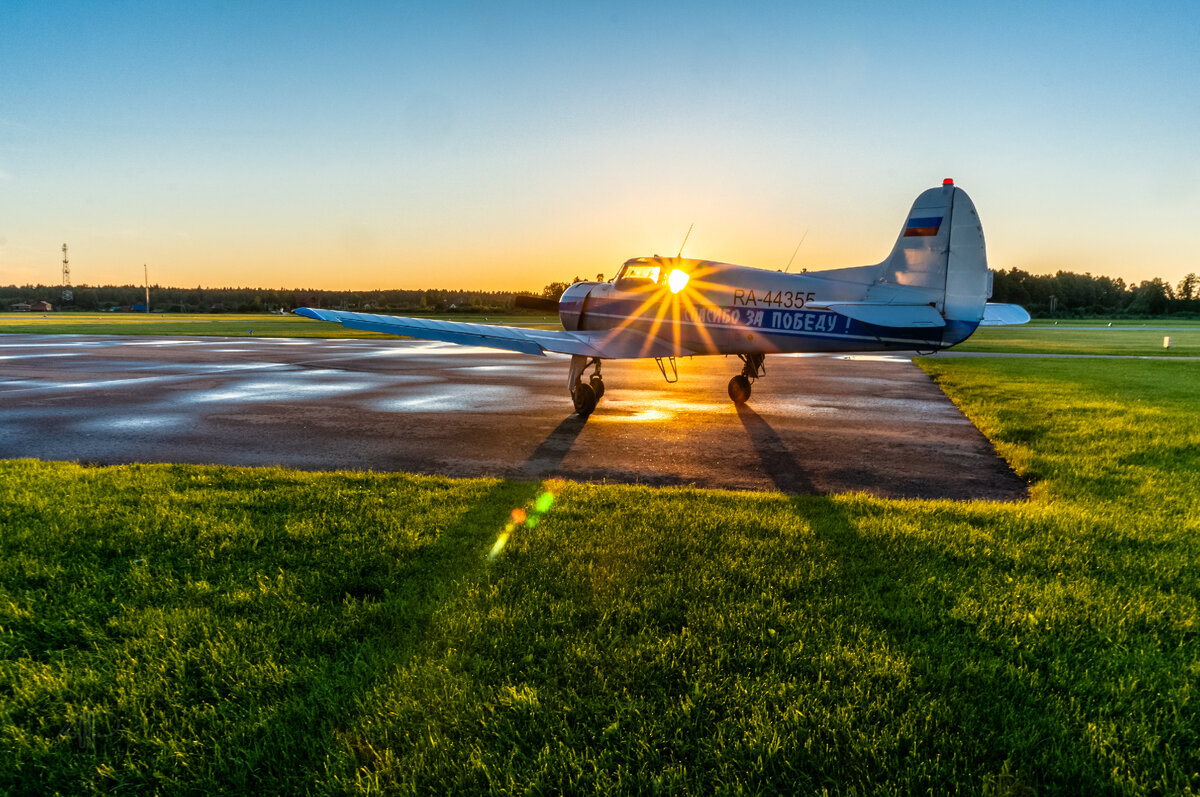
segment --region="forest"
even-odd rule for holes
[[[513,312],[513,292],[424,289],[396,289],[365,291],[330,291],[311,289],[214,288],[181,288],[150,286],[151,311],[172,313],[275,312],[306,306],[372,312],[495,314]],[[1127,285],[1122,279],[1063,271],[1050,275],[1037,275],[1016,268],[994,272],[992,301],[1022,304],[1033,316],[1051,318],[1107,317],[1200,316],[1200,277],[1191,272],[1175,285],[1158,278]],[[144,286],[74,286],[72,300],[64,302],[62,286],[0,286],[0,311],[9,311],[20,305],[47,300],[57,311],[146,311]],[[546,285],[540,295],[556,298],[569,283],[557,282]]]
[[[453,290],[421,290],[329,291],[306,288],[295,289],[227,288],[179,288],[150,285],[151,311],[174,313],[243,313],[288,311],[303,306],[372,312],[447,313],[495,313],[512,311],[514,293]],[[114,311],[145,311],[146,288],[138,285],[108,286],[74,286],[72,300],[64,302],[62,286],[0,286],[0,310],[10,310],[15,305],[47,300],[56,310],[93,312]]]
[[[1052,275],[1034,275],[1016,268],[994,272],[992,301],[1020,304],[1034,316],[1057,318],[1069,317],[1146,316],[1178,315],[1183,316],[1200,315],[1200,277],[1190,272],[1175,286],[1159,278],[1143,281],[1135,285],[1128,285],[1121,279],[1062,271]]]

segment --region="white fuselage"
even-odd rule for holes
[[[974,331],[974,325],[950,324],[936,328],[895,328],[863,323],[824,307],[830,304],[864,301],[878,265],[808,274],[793,274],[692,259],[654,257],[627,262],[661,270],[657,282],[616,279],[605,283],[576,283],[561,297],[560,314],[565,328],[584,330],[628,329],[671,344],[679,355],[831,351],[863,351],[883,349],[932,350],[955,344]],[[678,269],[689,276],[679,291],[672,291],[666,276]]]

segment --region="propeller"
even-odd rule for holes
[[[559,309],[559,300],[538,296],[518,294],[514,296],[514,306],[521,308],[535,310],[550,313],[558,313]]]

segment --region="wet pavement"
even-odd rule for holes
[[[756,382],[750,402],[739,410],[727,399],[726,384],[742,365],[734,356],[679,360],[679,383],[666,384],[653,361],[605,361],[603,368],[607,391],[594,414],[586,420],[574,416],[566,385],[569,358],[528,356],[493,350],[402,340],[2,335],[0,339],[0,457],[101,463],[166,462],[289,467],[311,470],[347,469],[535,479],[553,476],[594,482],[678,485],[820,494],[862,491],[885,497],[1023,500],[1027,487],[995,454],[991,445],[921,370],[903,356],[768,355],[766,377]]]

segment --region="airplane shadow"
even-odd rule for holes
[[[572,414],[566,418],[542,441],[521,466],[521,472],[524,476],[539,478],[551,475],[559,468],[587,423],[587,418]]]
[[[762,464],[763,469],[778,490],[789,493],[800,494],[819,494],[820,492],[811,481],[801,464],[797,462],[789,448],[774,429],[754,410],[744,404],[740,404],[735,406],[740,420]]]

